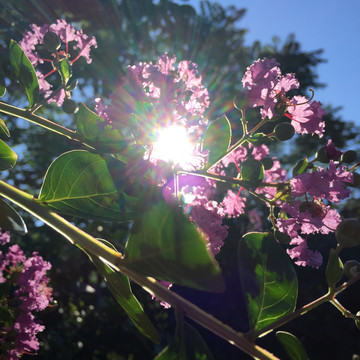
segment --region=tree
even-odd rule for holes
[[[281,63],[289,65],[282,72],[297,72],[301,68],[301,82],[310,88],[320,86],[314,73],[315,66],[322,61],[320,51],[301,53],[299,44],[291,36],[282,48],[259,45],[250,50],[244,47],[245,30],[237,27],[236,23],[246,12],[235,8],[224,9],[221,5],[204,2],[199,14],[189,5],[182,5],[169,1],[132,0],[118,2],[112,1],[103,3],[96,1],[56,2],[44,0],[35,3],[19,2],[16,7],[11,3],[3,1],[3,11],[0,18],[1,26],[10,30],[1,33],[1,61],[7,74],[9,69],[7,47],[11,38],[19,40],[30,23],[52,22],[63,15],[70,21],[83,23],[85,32],[97,35],[98,47],[94,57],[91,71],[81,62],[75,75],[79,78],[80,100],[92,100],[96,96],[108,97],[120,77],[125,74],[127,65],[143,61],[152,61],[165,51],[176,55],[178,59],[190,59],[198,64],[204,77],[204,82],[211,91],[213,106],[208,116],[212,119],[227,111],[236,129],[236,122],[239,116],[237,110],[233,110],[233,97],[240,91],[241,79],[247,65],[260,56],[276,57]],[[29,249],[41,251],[53,264],[53,286],[58,292],[59,311],[54,311],[47,321],[48,332],[44,336],[45,345],[39,355],[43,358],[102,358],[106,355],[109,359],[122,357],[152,358],[158,349],[134,332],[133,341],[118,341],[126,336],[121,334],[131,328],[124,315],[116,306],[116,302],[103,287],[103,281],[95,273],[82,254],[72,248],[64,246],[58,236],[36,223],[30,223],[31,242],[28,236],[21,241],[25,245],[29,242]],[[22,167],[21,172],[27,178],[19,178],[20,170],[10,171],[15,184],[28,184],[32,191],[38,190],[39,182],[49,163],[49,158],[57,156],[65,150],[55,136],[49,136],[47,144],[36,139],[44,133],[11,118],[9,126],[14,144],[26,143],[27,147],[22,156],[24,166],[35,158],[39,165],[26,173]],[[83,226],[98,237],[121,238],[120,234],[126,230],[98,221],[84,221]],[[163,329],[165,339],[174,326],[172,316],[155,306],[152,315],[157,326]],[[338,135],[338,147],[346,144],[340,141],[353,139],[349,127],[337,118],[334,135],[344,131],[347,136]],[[222,312],[226,320],[234,314],[236,301],[232,301],[230,313],[213,305],[214,312]],[[85,342],[89,336],[89,329],[97,328],[96,340],[90,344]],[[146,307],[150,308],[149,296],[136,289]],[[229,283],[233,282],[233,264],[228,263]],[[236,240],[234,235],[226,244],[230,253]],[[200,298],[200,302],[206,303],[205,297],[193,292],[187,296]],[[109,329],[110,319],[115,318],[114,311],[120,320]],[[73,120],[69,117],[58,120],[71,125]],[[72,274],[81,275],[80,281],[75,284]],[[11,90],[11,95],[16,94],[17,101],[22,101],[21,95]],[[242,223],[234,224],[234,233],[241,228]],[[309,151],[315,151],[319,144],[315,144]],[[67,266],[55,266],[66,261]],[[170,317],[170,325],[163,320]],[[43,243],[52,244],[44,249]],[[239,305],[240,317],[244,315]],[[72,330],[77,321],[77,331]],[[72,148],[70,141],[65,148]],[[11,82],[10,89],[16,86]],[[235,300],[237,294],[231,293]],[[55,107],[50,111],[55,114]]]

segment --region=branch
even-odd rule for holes
[[[182,297],[157,283],[155,279],[137,274],[123,266],[123,258],[122,254],[108,247],[90,235],[79,229],[55,213],[35,202],[32,196],[0,180],[0,194],[6,198],[19,206],[51,227],[71,242],[97,256],[103,261],[120,271],[141,286],[147,291],[170,304],[175,308],[181,309],[185,315],[192,319],[199,324],[243,351],[257,359],[266,360],[279,360],[278,358],[249,340],[241,333],[236,332],[236,331]]]
[[[84,142],[84,140],[74,131],[64,127],[54,122],[34,114],[30,111],[19,108],[5,103],[0,101],[0,112],[20,118],[36,124],[46,129],[81,143],[89,149],[94,150],[92,146]]]

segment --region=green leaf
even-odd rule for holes
[[[294,178],[297,175],[301,174],[305,172],[309,163],[307,158],[305,158],[298,161],[293,169],[292,174]]]
[[[208,162],[210,166],[216,162],[227,151],[230,145],[231,139],[231,126],[228,119],[225,115],[215,120],[215,121],[210,124],[205,133],[203,143],[203,149],[209,151],[209,158]]]
[[[27,228],[25,223],[23,219],[11,205],[7,203],[1,198],[0,199],[0,226],[3,230],[5,229],[6,230],[13,231],[21,235],[23,235],[27,234]]]
[[[246,140],[251,143],[255,146],[259,146],[263,144],[269,143],[273,140],[270,137],[263,133],[256,133],[251,136],[251,137]]]
[[[241,240],[238,251],[239,270],[242,287],[247,307],[248,315],[251,329],[257,331],[290,313],[295,309],[298,287],[296,274],[290,259],[270,233],[247,233]]]
[[[344,270],[344,268],[343,264],[341,260],[334,249],[330,249],[328,261],[326,269],[326,279],[327,283],[331,289],[332,288],[335,287],[336,283],[342,278]]]
[[[214,359],[207,345],[199,333],[191,326],[184,322],[184,327],[182,331],[178,331],[170,345],[165,348],[156,356],[154,360],[198,360],[214,360]]]
[[[262,182],[264,175],[264,167],[262,163],[251,158],[248,159],[241,164],[241,180],[243,180],[248,183],[248,186],[252,187],[256,187]]]
[[[0,136],[4,135],[8,137],[10,137],[10,133],[4,121],[5,120],[0,119]]]
[[[299,339],[290,333],[282,331],[278,331],[276,334],[277,338],[284,348],[291,360],[307,360],[309,359],[305,349]]]
[[[74,150],[63,154],[53,161],[47,171],[37,201],[54,210],[60,212],[78,217],[120,220],[126,220],[134,216],[133,209],[129,207],[125,197],[115,186],[106,161],[100,155],[81,150]],[[122,164],[117,162],[119,166]]]
[[[5,95],[6,91],[5,82],[5,78],[1,62],[0,65],[0,97],[3,97]]]
[[[103,262],[97,257],[91,254],[88,254],[91,259],[94,263],[98,270],[105,279],[110,290],[118,302],[141,333],[156,343],[160,343],[160,337],[156,329],[145,313],[141,305],[137,299],[133,294],[130,286],[129,279],[124,275],[119,272],[116,272]]]
[[[62,82],[62,84],[66,86],[67,83],[69,79],[72,75],[72,67],[68,59],[69,58],[64,58],[57,64],[59,65],[58,69],[61,76]]]
[[[155,188],[153,193],[149,195],[149,199],[145,200],[143,209],[139,209],[139,215],[133,225],[130,236],[126,245],[126,250],[124,262],[128,268],[143,275],[150,276],[177,284],[208,291],[222,291],[224,287],[223,280],[218,265],[206,248],[206,241],[195,226],[184,214],[177,204],[169,204],[164,201],[161,194]]]
[[[105,121],[95,113],[88,109],[84,104],[80,104],[79,109],[76,116],[77,126],[77,133],[84,138],[85,141],[91,144],[95,147],[105,151],[116,152],[120,152],[125,149],[127,143],[120,131],[116,129],[112,129],[111,126],[105,126]]]
[[[0,171],[8,170],[14,166],[17,160],[17,155],[6,143],[1,140],[0,141]]]
[[[30,61],[19,45],[13,40],[11,40],[10,47],[10,61],[15,73],[15,75],[27,97],[29,104],[30,109],[38,102],[39,96],[39,88],[38,79],[35,71]]]

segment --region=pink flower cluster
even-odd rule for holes
[[[242,80],[243,86],[247,89],[246,96],[249,107],[261,107],[260,112],[263,119],[266,118],[271,119],[276,116],[285,114],[290,119],[296,133],[303,134],[317,134],[320,138],[324,132],[325,124],[321,119],[325,114],[320,103],[316,101],[309,103],[305,97],[301,96],[295,96],[290,100],[286,97],[286,93],[291,90],[299,88],[299,83],[294,74],[287,74],[283,76],[276,60],[264,58],[256,61],[247,68]]]
[[[0,344],[6,345],[6,350],[0,350],[0,358],[6,358],[11,360],[15,360],[25,352],[30,353],[36,352],[39,348],[39,342],[36,335],[44,330],[44,326],[36,322],[33,313],[43,310],[48,306],[51,299],[52,289],[47,286],[49,281],[46,273],[51,267],[50,263],[46,262],[38,254],[34,252],[31,257],[26,257],[18,245],[13,245],[8,248],[6,255],[0,250],[0,284],[9,283],[10,294],[3,294],[0,298],[0,305],[4,308],[6,308],[11,316],[11,321],[6,321],[4,326],[0,330]],[[2,246],[9,242],[10,238],[8,233],[2,233],[0,228],[0,239]]]
[[[121,79],[121,83],[111,97],[111,104],[105,108],[100,99],[96,99],[96,112],[115,128],[123,130],[129,128],[137,141],[152,139],[157,129],[178,125],[185,126],[190,136],[199,137],[207,120],[202,115],[210,103],[208,91],[202,84],[202,77],[197,75],[197,65],[189,61],[182,61],[176,66],[176,58],[163,54],[155,64],[149,63],[142,63],[128,67],[128,74]]]
[[[84,57],[87,63],[91,63],[90,52],[91,47],[97,47],[97,43],[95,37],[90,38],[81,30],[77,30],[63,19],[58,19],[56,23],[51,25],[45,24],[41,27],[34,24],[30,25],[31,30],[24,33],[22,41],[19,44],[31,62],[34,67],[45,62],[50,62],[55,65],[55,60],[58,61],[64,58],[68,58],[71,64],[78,60],[80,57]],[[38,50],[38,46],[44,43],[44,37],[47,32],[52,32],[58,35],[64,45],[64,50],[59,49],[55,54],[51,54],[52,59],[45,59],[41,57]],[[36,71],[38,77],[40,92],[44,94],[46,98],[52,93],[52,85],[44,79],[57,70],[55,68],[44,75],[41,71]],[[64,88],[54,96],[48,102],[57,102],[58,106],[61,106],[67,94],[66,94]],[[75,52],[74,58],[70,60],[69,47]]]
[[[353,183],[353,174],[347,170],[337,162],[330,160],[329,166],[325,169],[319,166],[311,172],[306,172],[296,176],[290,181],[292,201],[282,204],[281,207],[282,213],[287,216],[278,218],[277,222],[277,226],[280,231],[289,235],[292,239],[289,245],[296,245],[292,249],[288,250],[289,255],[293,258],[297,259],[295,263],[303,266],[308,265],[316,267],[321,266],[322,258],[320,253],[312,251],[307,248],[306,241],[301,235],[307,235],[317,233],[328,234],[335,231],[337,226],[341,220],[338,212],[330,207],[329,203],[339,203],[340,200],[347,198],[350,194],[350,190],[346,187],[346,183]],[[333,147],[333,144],[328,144],[329,149]]]

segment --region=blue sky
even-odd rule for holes
[[[343,108],[339,113],[344,121],[352,121],[360,126],[360,117],[359,110],[360,96],[359,92],[360,78],[360,0],[311,0],[297,1],[275,0],[220,0],[220,4],[225,7],[233,5],[239,8],[244,8],[248,11],[237,26],[248,29],[245,39],[248,46],[258,39],[262,44],[271,43],[273,36],[278,36],[283,43],[289,33],[294,33],[296,39],[300,42],[303,51],[310,51],[322,48],[324,51],[322,56],[328,62],[318,65],[319,81],[327,84],[327,88],[315,90],[315,99],[325,104],[331,104],[335,107],[339,106]],[[191,4],[196,7],[201,0],[190,0]]]

